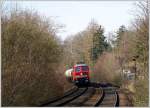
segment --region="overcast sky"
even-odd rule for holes
[[[51,18],[54,19],[56,23],[60,23],[65,25],[64,31],[60,31],[60,33],[58,34],[63,40],[68,36],[76,33],[85,29],[90,21],[92,20],[90,19],[94,19],[105,28],[105,32],[106,36],[109,32],[113,32],[115,31],[122,25],[129,26],[130,22],[133,18],[133,15],[131,14],[131,10],[133,10],[135,6],[134,5],[135,1],[17,1],[18,6],[22,8],[31,9],[33,9],[39,12],[39,14],[49,17],[53,17]],[[10,7],[14,5],[15,2],[9,1],[7,1]]]

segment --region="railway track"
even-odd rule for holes
[[[61,97],[56,97],[52,100],[44,103],[39,106],[43,107],[41,106],[46,106],[50,104],[58,101],[72,94],[77,92],[79,89],[80,88],[75,87],[74,88],[68,91]]]
[[[68,91],[70,92],[65,93],[65,95],[61,97],[60,97],[48,102],[41,105],[39,106],[52,106],[50,107],[59,106],[65,106],[69,107],[82,106],[94,106],[99,107],[97,106],[108,107],[115,107],[119,106],[119,96],[117,91],[115,87],[106,87],[94,86],[90,86],[88,87],[79,87],[75,89]]]
[[[93,96],[93,95],[95,92],[96,91],[94,87],[88,87],[88,90],[83,94],[81,94],[83,95],[74,100],[69,103],[68,103],[65,105],[64,106],[68,107],[66,106],[70,107],[68,106],[74,107],[79,106],[83,106],[83,102],[84,103],[89,100],[90,97]]]
[[[105,107],[118,107],[119,105],[119,96],[117,91],[116,88],[112,87],[105,87],[107,88],[103,88],[103,94],[101,100],[94,106]]]

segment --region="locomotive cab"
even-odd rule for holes
[[[85,64],[78,64],[74,66],[73,69],[72,75],[73,79],[73,82],[76,84],[86,84],[84,83],[88,84],[89,82],[89,67]]]

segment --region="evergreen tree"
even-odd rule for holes
[[[109,45],[105,40],[104,31],[103,27],[102,29],[101,26],[99,26],[99,27],[93,35],[93,43],[92,54],[92,58],[95,63],[97,59],[105,50],[107,50],[107,49]]]
[[[116,46],[119,46],[121,40],[123,35],[124,35],[124,34],[126,30],[126,28],[123,24],[121,27],[120,25],[118,32],[117,30],[116,39]]]

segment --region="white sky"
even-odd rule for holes
[[[130,11],[134,9],[134,3],[137,1],[17,1],[17,3],[19,6],[20,7],[29,9],[33,9],[37,11],[42,15],[49,17],[53,17],[51,18],[57,23],[65,24],[66,28],[65,26],[64,31],[60,31],[58,34],[63,40],[68,36],[76,33],[85,29],[90,21],[92,20],[90,19],[94,19],[105,28],[105,33],[106,35],[110,32],[116,31],[119,27],[119,26],[123,25],[128,26],[133,16]],[[16,2],[8,1],[6,2],[10,2],[11,5]]]

